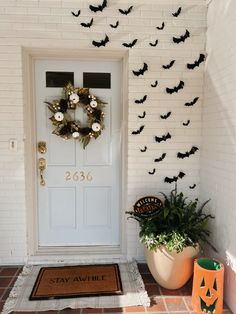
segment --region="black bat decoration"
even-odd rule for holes
[[[181,80],[178,85],[172,88],[166,88],[166,92],[170,94],[177,93],[178,93],[178,92],[181,88],[182,90],[184,86],[184,82]]]
[[[133,6],[131,6],[126,10],[119,9],[119,11],[121,14],[128,15],[130,12],[131,14],[131,12],[133,8]]]
[[[157,46],[158,42],[158,40],[154,40],[156,41],[154,43],[150,42],[149,44],[152,48],[153,47]]]
[[[185,175],[186,174],[182,172],[178,172],[180,173],[176,176],[169,178],[171,177],[165,177],[164,182],[169,183],[177,182],[178,179],[182,179]]]
[[[177,11],[171,14],[175,17],[178,17],[180,14],[182,9],[180,6]]]
[[[188,69],[192,69],[192,71],[195,67],[199,67],[200,64],[205,61],[205,56],[204,54],[200,54],[199,57],[199,59],[195,61],[191,64],[188,63],[187,66]]]
[[[142,68],[137,71],[134,71],[133,69],[133,73],[135,76],[139,76],[144,74],[148,69],[148,65],[145,63],[144,62],[143,68]]]
[[[138,117],[141,119],[145,118],[146,114],[145,110],[142,115],[138,115]]]
[[[165,26],[165,24],[166,23],[162,22],[162,26],[156,27],[158,30],[163,30]]]
[[[165,69],[169,69],[174,65],[175,61],[176,60],[172,60],[169,64],[161,66]]]
[[[157,87],[158,83],[157,79],[154,84],[150,84],[152,85],[150,86],[154,88]]]
[[[78,9],[77,13],[73,12],[74,11],[71,12],[74,17],[78,17],[80,15],[81,11],[79,10]]]
[[[177,158],[179,158],[183,159],[188,157],[188,159],[191,155],[195,154],[195,152],[199,150],[198,147],[194,146],[193,146],[190,151],[188,151],[184,153],[178,152],[177,154]]]
[[[166,141],[167,139],[171,139],[171,136],[169,132],[167,134],[160,137],[155,136],[155,141],[159,143],[163,141]]]
[[[143,98],[139,99],[140,100],[135,100],[135,103],[140,104],[144,103],[146,101],[147,97],[147,95],[144,95]]]
[[[104,0],[102,4],[97,6],[90,5],[89,7],[91,11],[96,13],[96,12],[100,11],[101,13],[106,6],[107,8],[107,0]]]
[[[173,37],[173,42],[178,44],[182,42],[185,42],[186,39],[190,37],[190,34],[188,30],[186,28],[186,30],[185,34],[180,36],[181,37]]]
[[[185,123],[183,123],[183,126],[188,126],[190,122],[190,120],[186,120],[188,121]]]
[[[112,25],[114,24],[110,24],[110,27],[113,28],[117,28],[119,25],[119,21],[117,21],[116,24]]]
[[[131,43],[123,43],[122,45],[128,48],[133,48],[131,47],[135,46],[136,42],[137,44],[138,39],[134,39]]]
[[[189,186],[190,189],[194,189],[196,186],[196,184],[191,185],[193,186]]]
[[[163,153],[161,157],[155,159],[154,162],[159,162],[163,160],[164,160],[165,156],[166,158],[166,153]]]
[[[168,113],[164,115],[160,115],[161,119],[167,119],[169,116],[170,118],[171,112],[169,111]]]
[[[150,175],[154,175],[156,171],[156,169],[154,167],[152,171],[148,171],[148,172]]]
[[[142,149],[139,150],[142,152],[146,152],[147,148],[147,146],[146,146]]]
[[[195,97],[193,100],[193,101],[185,103],[185,106],[193,106],[199,99],[199,97]]]
[[[134,131],[132,131],[132,134],[135,135],[139,134],[143,131],[144,127],[144,125],[140,126],[140,128],[138,130]]]
[[[104,37],[106,38],[100,41],[94,41],[93,39],[92,43],[95,47],[99,47],[104,46],[104,48],[109,41],[109,37],[107,35]]]
[[[80,23],[81,26],[89,28],[92,26],[93,22],[93,17],[89,23]]]

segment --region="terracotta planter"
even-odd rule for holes
[[[145,246],[145,254],[147,263],[150,271],[152,275],[159,284],[163,287],[169,289],[177,289],[183,286],[190,278],[193,273],[193,269],[194,259],[199,252],[199,246],[195,248],[193,247],[186,247],[182,252],[178,253],[175,251],[170,252],[164,247],[159,248],[154,251],[149,251]]]

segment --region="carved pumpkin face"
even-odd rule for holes
[[[192,300],[193,306],[197,311],[198,313],[207,314],[221,314],[223,305],[223,276],[224,268],[222,264],[214,260],[210,260],[205,258],[201,258],[195,261],[194,270],[194,274],[193,291]]]

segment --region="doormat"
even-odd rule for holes
[[[30,300],[35,300],[67,298],[88,296],[113,295],[122,294],[122,286],[120,276],[119,268],[118,264],[106,264],[104,265],[82,265],[74,266],[52,267],[45,267],[41,268],[30,296]]]
[[[19,276],[2,310],[2,314],[19,311],[20,312],[26,312],[24,311],[34,312],[54,310],[58,311],[66,308],[70,308],[74,309],[79,308],[115,308],[141,305],[146,307],[150,305],[150,300],[145,289],[143,281],[138,269],[136,262],[132,261],[133,262],[118,263],[123,294],[111,295],[89,296],[57,299],[37,300],[31,300],[29,299],[39,273],[42,266],[26,265],[23,269],[22,273]],[[90,261],[80,262],[80,265],[95,264],[100,264],[104,266],[105,262],[101,263],[97,260],[95,261]],[[46,267],[73,266],[78,266],[74,265],[56,264],[58,265],[42,265]]]

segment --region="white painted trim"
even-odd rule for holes
[[[126,51],[117,49],[116,50],[96,51],[96,57],[93,50],[69,50],[62,48],[53,49],[43,48],[32,48],[22,47],[22,53],[23,68],[24,112],[25,144],[25,171],[26,193],[27,221],[27,249],[28,261],[47,260],[55,260],[55,256],[59,257],[65,261],[70,255],[71,259],[79,255],[82,258],[88,256],[94,256],[102,258],[108,257],[121,258],[126,256],[126,243],[125,212],[127,205],[127,137],[128,99],[128,55]],[[36,59],[55,59],[76,60],[80,59],[87,60],[93,60],[104,59],[112,61],[119,60],[123,62],[122,81],[123,98],[122,127],[122,178],[121,182],[122,186],[122,199],[120,235],[120,246],[116,247],[112,246],[66,247],[51,247],[39,248],[38,242],[37,203],[37,170],[36,163],[37,159],[36,150],[36,137],[35,96],[35,88],[34,63]]]

